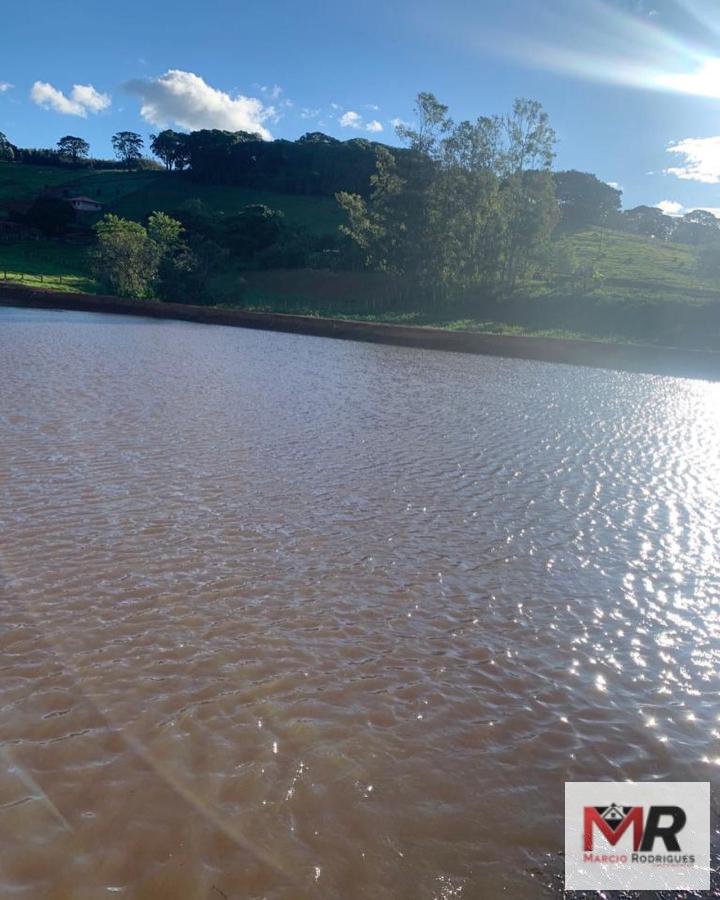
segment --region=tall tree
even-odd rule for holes
[[[337,193],[337,200],[347,216],[347,222],[341,226],[341,232],[347,236],[356,247],[362,264],[369,268],[394,274],[405,274],[406,269],[403,259],[402,246],[404,235],[401,204],[405,195],[406,182],[397,175],[395,159],[386,147],[378,147],[376,153],[376,172],[370,177],[371,192],[367,200],[358,194],[343,192]]]
[[[144,142],[141,136],[135,132],[127,131],[122,131],[113,135],[111,141],[116,157],[123,162],[129,171],[134,167],[142,157],[142,151],[144,146]]]
[[[416,117],[417,121],[415,127],[402,123],[395,128],[399,137],[417,152],[433,158],[438,155],[441,137],[452,128],[452,121],[448,116],[448,107],[438,101],[434,94],[427,92],[422,92],[417,95],[415,106]]]
[[[161,256],[171,255],[179,246],[181,242],[181,237],[184,230],[181,222],[165,213],[160,211],[155,211],[149,216],[147,230],[149,236],[157,245]]]
[[[176,132],[171,129],[167,129],[155,135],[151,135],[151,149],[154,155],[162,161],[168,171],[173,169],[182,170],[188,163],[188,148],[187,135]]]
[[[673,234],[676,224],[672,217],[666,215],[660,208],[641,205],[625,211],[622,215],[624,225],[627,230],[637,234],[655,238],[659,240],[669,240]]]
[[[538,101],[519,98],[514,101],[512,112],[504,118],[505,144],[501,157],[502,190],[505,221],[504,260],[504,284],[511,289],[525,272],[532,257],[548,239],[557,219],[557,213],[552,176],[550,170],[554,157],[555,133],[550,125],[548,115]]]
[[[15,151],[16,149],[7,138],[4,133],[0,132],[0,161],[11,161],[15,159]]]
[[[119,295],[134,297],[146,297],[151,295],[153,285],[157,278],[161,255],[157,244],[140,223],[107,214],[95,227],[98,239],[93,258],[93,267],[97,276]]]
[[[545,112],[537,101],[517,100],[508,116],[481,117],[474,122],[453,123],[446,108],[432,93],[419,94],[416,106],[417,125],[400,127],[397,134],[409,144],[410,154],[399,173],[396,158],[387,150],[376,152],[376,170],[367,200],[358,194],[340,193],[336,196],[348,217],[344,229],[368,266],[402,275],[402,285],[436,299],[458,296],[471,288],[502,286],[511,289],[546,244],[557,216],[551,169],[555,136]]]
[[[88,157],[90,148],[89,143],[82,138],[70,135],[66,135],[60,139],[57,143],[58,150],[61,156],[70,160],[75,165],[82,159]]]
[[[555,190],[561,216],[561,224],[564,230],[570,231],[596,226],[607,225],[612,226],[616,224],[620,213],[622,191],[598,179],[595,175],[574,170],[554,172]]]

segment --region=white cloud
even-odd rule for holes
[[[671,217],[680,217],[692,211],[700,210],[708,212],[720,219],[720,208],[706,207],[688,207],[677,201],[664,200],[657,203],[656,207],[662,210],[662,212]]]
[[[284,90],[278,85],[268,86],[262,85],[258,85],[260,91],[270,99],[276,102],[281,96]]]
[[[684,157],[684,165],[665,169],[665,174],[673,175],[681,179],[695,181],[708,184],[720,183],[720,136],[707,138],[688,138],[669,145],[667,151]]]
[[[0,94],[4,93],[12,89],[14,85],[8,82],[0,81]]]
[[[352,128],[358,130],[365,130],[369,132],[376,133],[384,130],[382,125],[377,119],[366,123],[361,115],[354,111],[348,111],[338,118],[340,126],[344,128]]]
[[[340,126],[344,128],[348,127],[358,129],[362,127],[362,117],[357,112],[351,111],[346,111],[339,119]]]
[[[265,106],[260,99],[248,97],[239,94],[234,96],[208,85],[201,77],[193,73],[180,70],[168,70],[165,74],[153,79],[138,79],[128,82],[125,86],[130,93],[140,96],[142,100],[141,115],[149,123],[158,127],[165,127],[172,124],[189,129],[215,128],[236,131],[258,132],[264,139],[271,139],[272,135],[263,124],[266,120],[275,118],[277,114],[274,106]]]
[[[675,201],[664,200],[657,203],[656,207],[660,209],[666,215],[674,217],[681,216],[685,211],[683,204]]]
[[[409,126],[409,123],[398,117],[393,118],[389,121],[393,128],[397,128],[403,126]]]
[[[610,187],[614,189],[619,191],[623,191],[623,187],[617,182],[613,181],[609,181],[605,183]]]
[[[321,113],[321,109],[317,108],[302,108],[300,111],[300,118],[305,120],[314,119],[318,118]]]
[[[37,81],[32,86],[30,96],[33,102],[44,109],[50,109],[64,115],[72,115],[86,118],[88,112],[96,114],[108,108],[111,104],[111,99],[109,95],[98,92],[92,85],[85,85],[75,84],[69,97],[49,83]]]
[[[87,110],[93,113],[98,113],[106,109],[110,106],[111,100],[108,95],[100,93],[91,85],[74,85],[72,93],[72,97],[73,101],[78,103]]]
[[[370,104],[365,104],[364,108],[373,111],[379,111],[380,107],[376,104]]]

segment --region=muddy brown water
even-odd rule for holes
[[[720,384],[339,341],[321,338],[73,312],[0,309],[0,896],[26,898],[416,898],[553,897],[561,884],[563,781],[636,779],[717,780],[720,772]]]

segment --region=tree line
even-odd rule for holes
[[[295,141],[280,140],[264,141],[257,134],[206,129],[188,133],[167,129],[151,136],[148,145],[140,134],[130,131],[118,131],[111,139],[115,160],[98,160],[90,158],[90,145],[81,136],[63,135],[53,149],[24,149],[16,146],[0,132],[0,160],[49,165],[113,167],[131,170],[158,167],[145,153],[150,152],[168,172],[183,173],[197,182],[230,184],[282,193],[334,196],[341,192],[368,197],[372,189],[370,180],[376,173],[377,153],[390,154],[397,176],[410,183],[417,165],[417,153],[424,150],[405,139],[406,147],[392,147],[359,138],[342,141],[319,132],[308,132]],[[570,231],[595,226],[604,226],[665,241],[702,245],[717,240],[718,220],[706,210],[693,210],[680,217],[667,215],[659,208],[642,205],[623,211],[621,207],[622,192],[591,174],[573,170],[553,172],[553,180],[559,215],[558,229]]]
[[[294,141],[263,141],[252,133],[202,130],[185,134],[168,129],[150,136],[150,150],[169,172],[200,182],[229,183],[288,193],[333,194],[345,216],[337,235],[315,237],[309,230],[287,224],[281,212],[256,204],[228,216],[190,200],[168,215],[155,212],[145,224],[106,216],[96,227],[93,267],[111,290],[136,296],[163,296],[209,302],[208,276],[226,263],[236,268],[324,267],[366,269],[387,274],[397,286],[398,300],[445,302],[475,295],[507,296],[530,277],[546,280],[555,273],[577,274],[577,266],[562,243],[550,239],[562,233],[601,225],[663,240],[682,241],[700,246],[699,263],[704,274],[720,277],[720,221],[701,209],[673,219],[658,209],[644,206],[621,211],[622,191],[585,172],[571,171],[552,172],[557,137],[540,102],[518,98],[508,113],[457,122],[433,93],[420,93],[416,103],[416,125],[398,127],[399,148],[357,138],[343,142],[314,131]],[[60,199],[41,195],[25,215],[26,222],[55,237],[67,229],[75,213]],[[122,130],[111,137],[117,165],[132,171],[144,162],[145,145],[142,135]],[[89,161],[90,145],[80,136],[64,135],[53,152],[67,165],[82,166]],[[26,161],[21,151],[0,134],[0,159]],[[166,237],[157,237],[162,223]]]

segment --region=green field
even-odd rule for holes
[[[23,282],[32,286],[46,289],[87,293],[100,293],[100,286],[90,277],[86,248],[66,243],[38,240],[32,240],[13,243],[0,243],[0,282],[4,279]]]
[[[315,235],[335,232],[343,217],[333,197],[288,195],[248,189],[231,185],[206,185],[193,182],[187,175],[154,171],[128,173],[118,170],[74,171],[70,168],[57,169],[0,162],[0,201],[32,199],[46,187],[67,187],[69,193],[88,196],[102,203],[106,211],[137,220],[143,220],[154,211],[172,212],[190,200],[201,200],[211,211],[231,215],[252,204],[263,204],[282,211],[289,223],[306,229]]]
[[[596,228],[559,238],[559,242],[569,244],[577,260],[581,265],[592,264],[602,279],[628,279],[643,283],[653,283],[662,282],[665,286],[691,289],[704,288],[720,290],[720,284],[699,277],[696,273],[696,249],[688,245],[662,242],[654,239],[606,229]]]
[[[342,219],[340,210],[334,198],[329,197],[290,195],[256,190],[230,185],[206,185],[193,182],[186,176],[177,174],[157,173],[152,181],[138,189],[110,202],[110,210],[126,218],[142,219],[154,211],[171,212],[181,207],[186,201],[197,199],[203,202],[210,210],[227,215],[239,212],[243,207],[253,204],[263,204],[283,212],[288,223],[301,227],[315,234],[323,234],[335,232]]]
[[[697,275],[697,250],[691,246],[664,242],[607,229],[595,228],[556,238],[556,244],[568,246],[574,266],[590,267],[596,277],[580,285],[577,276],[559,275],[525,283],[517,294],[499,303],[480,295],[447,310],[398,309],[382,302],[383,286],[371,274],[309,270],[249,272],[230,260],[210,276],[208,288],[215,303],[258,309],[508,333],[547,334],[660,342],[690,346],[720,347],[720,284]],[[195,198],[217,213],[231,215],[249,204],[262,203],[283,211],[289,222],[318,234],[335,232],[343,217],[335,201],[328,197],[285,195],[230,186],[196,184],[184,175],[154,171],[131,173],[114,170],[88,172],[0,163],[0,205],[9,199],[29,199],[50,184],[98,199],[107,211],[142,221],[154,210],[172,212]],[[42,240],[0,244],[0,277],[51,289],[99,292],[101,288],[90,275],[87,248],[68,242]]]
[[[51,187],[68,182],[68,170],[63,168],[22,165],[4,162],[0,162],[0,203],[11,200],[29,200],[41,193],[46,187]]]

